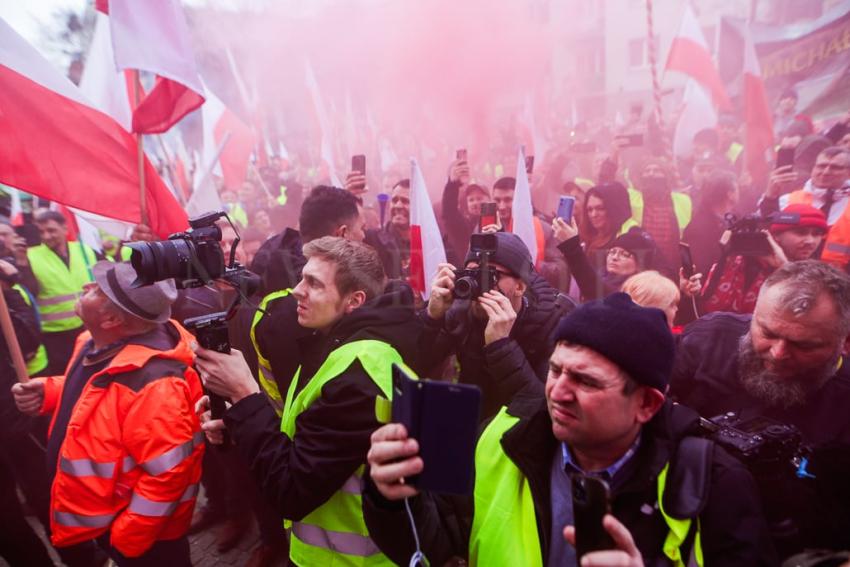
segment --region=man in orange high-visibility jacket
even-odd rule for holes
[[[133,288],[136,273],[129,264],[103,261],[93,266],[94,283],[87,284],[74,309],[87,330],[79,338],[65,376],[55,376],[12,386],[18,408],[25,413],[53,414],[46,453],[51,481],[51,540],[58,548],[96,539],[118,565],[190,566],[187,534],[200,482],[203,438],[194,408],[202,393],[200,381],[193,368],[192,337],[180,324],[169,319],[176,291],[173,281]]]

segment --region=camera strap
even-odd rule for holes
[[[679,519],[692,519],[697,518],[704,508],[708,500],[711,482],[711,473],[714,443],[707,439],[689,436],[681,439],[679,443],[672,461],[663,496],[664,509],[671,517]]]

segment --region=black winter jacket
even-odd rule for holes
[[[295,436],[291,441],[280,430],[280,419],[262,393],[243,398],[228,410],[224,419],[242,459],[246,462],[268,501],[285,518],[298,521],[324,503],[365,460],[372,432],[380,426],[375,415],[375,400],[381,393],[358,362],[354,362],[346,371],[323,388],[321,397],[297,418]],[[301,391],[333,349],[357,340],[374,339],[391,343],[406,360],[412,360],[420,325],[413,309],[413,294],[407,286],[395,286],[386,293],[345,316],[325,337],[314,332],[300,341],[301,372],[297,391]]]
[[[710,493],[700,520],[705,565],[741,566],[776,565],[750,473],[739,463],[715,445],[712,460]],[[665,464],[671,461],[679,439],[692,428],[696,416],[686,408],[667,403],[645,427],[632,474],[612,492],[612,513],[628,528],[643,556],[645,565],[667,565],[661,549],[669,528],[658,510],[656,477]],[[508,406],[508,413],[520,418],[519,422],[503,435],[501,443],[505,452],[528,479],[535,507],[539,540],[545,565],[549,564],[550,535],[552,531],[550,484],[552,460],[559,444],[552,434],[552,426],[543,397],[521,395]],[[474,508],[473,497],[453,497],[424,494],[411,501],[423,551],[433,565],[441,565],[454,556],[467,557]],[[415,548],[404,509],[399,503],[386,501],[368,479],[364,502],[364,515],[371,537],[386,555],[400,564],[406,564]],[[506,558],[505,564],[514,564],[517,558]]]
[[[18,411],[11,393],[11,388],[17,381],[16,375],[7,344],[4,338],[0,334],[0,440],[28,433],[34,419],[23,414]],[[27,305],[22,296],[15,290],[2,290],[3,296],[6,302],[19,345],[24,356],[36,351],[40,343],[39,326],[34,307]]]
[[[509,337],[484,346],[484,329],[487,324],[468,315],[466,329],[459,336],[449,331],[445,320],[432,320],[424,309],[421,314],[424,325],[418,356],[414,368],[421,377],[433,377],[434,372],[451,354],[456,354],[460,365],[460,382],[479,386],[482,391],[482,420],[492,416],[519,391],[527,387],[542,393],[548,369],[548,360],[553,347],[551,338],[559,319],[574,307],[571,300],[552,287],[540,276],[534,273],[520,310]]]

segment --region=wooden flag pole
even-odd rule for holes
[[[29,381],[29,376],[26,367],[26,363],[20,348],[6,301],[4,295],[0,292],[0,326],[10,354],[17,378],[20,383],[25,383]]]
[[[141,223],[145,225],[150,226],[148,217],[146,200],[145,167],[145,158],[143,144],[143,135],[136,132],[139,177],[140,187],[140,203]],[[134,69],[134,99],[135,103],[134,110],[138,108],[141,98],[141,87],[140,72]]]

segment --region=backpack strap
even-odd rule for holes
[[[714,446],[713,442],[705,438],[688,436],[681,439],[672,462],[663,497],[664,510],[672,517],[679,519],[697,518],[707,504],[711,482],[711,474]]]

